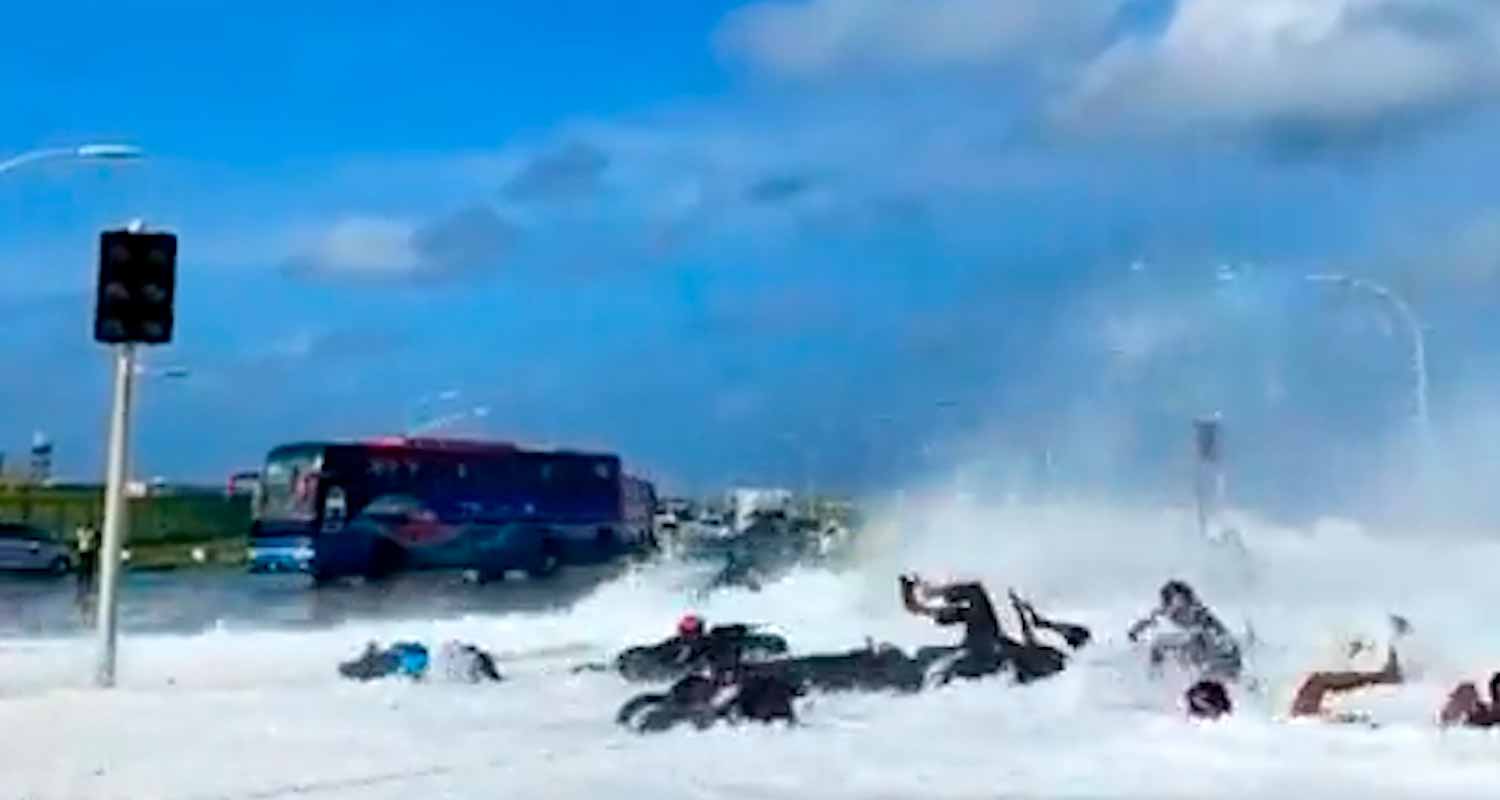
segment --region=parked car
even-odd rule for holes
[[[0,570],[35,572],[46,572],[59,575],[68,573],[74,567],[70,549],[64,544],[54,539],[48,532],[30,525],[19,523],[0,523]]]

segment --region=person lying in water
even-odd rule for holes
[[[1401,685],[1405,680],[1395,649],[1390,647],[1385,665],[1378,671],[1318,672],[1308,677],[1295,698],[1292,711],[1293,717],[1317,717],[1331,722],[1352,723],[1370,722],[1367,715],[1351,712],[1330,713],[1323,709],[1323,699],[1329,695],[1377,685]],[[1490,703],[1483,702],[1474,683],[1465,681],[1452,691],[1438,714],[1438,724],[1445,727],[1456,726],[1488,728],[1500,725],[1500,673],[1495,673],[1489,683]]]
[[[953,677],[976,678],[993,674],[1008,666],[1013,668],[1018,682],[1024,683],[1060,672],[1066,666],[1066,657],[1061,651],[1035,641],[1036,628],[1062,632],[1072,647],[1081,647],[1090,637],[1083,626],[1065,625],[1041,618],[1030,605],[1011,592],[1012,602],[1021,620],[1023,640],[1018,642],[1004,634],[987,591],[979,582],[959,582],[943,585],[928,584],[915,574],[899,578],[903,603],[910,613],[931,618],[940,626],[964,625],[964,638],[957,648],[924,648],[918,652],[918,660],[927,663],[949,654],[953,657],[943,674],[944,679]]]
[[[1191,586],[1181,580],[1170,580],[1159,589],[1160,605],[1145,618],[1132,625],[1127,636],[1133,642],[1165,620],[1175,629],[1161,632],[1153,638],[1150,649],[1150,659],[1153,670],[1159,670],[1169,657],[1199,673],[1199,678],[1209,678],[1233,682],[1239,679],[1242,667],[1240,645],[1227,629],[1199,598]]]
[[[1328,721],[1349,723],[1368,722],[1366,715],[1356,713],[1327,711],[1324,707],[1325,699],[1329,696],[1380,685],[1398,685],[1405,681],[1394,642],[1410,632],[1410,625],[1403,617],[1392,615],[1390,619],[1393,631],[1392,644],[1388,647],[1386,661],[1378,671],[1321,671],[1310,674],[1298,689],[1291,706],[1291,716],[1295,718],[1317,717]]]
[[[766,723],[781,721],[791,724],[797,723],[793,700],[803,694],[802,690],[777,674],[725,668],[706,670],[683,677],[666,692],[642,694],[626,702],[617,714],[617,722],[640,733],[665,731],[682,724],[689,724],[701,730],[720,722],[752,721]]]
[[[446,642],[440,652],[439,661],[448,680],[468,683],[501,682],[503,679],[491,654],[471,644],[457,641]]]
[[[1491,702],[1485,703],[1480,698],[1479,691],[1472,682],[1464,682],[1453,690],[1439,714],[1439,723],[1444,726],[1460,725],[1470,727],[1486,728],[1500,726],[1500,671],[1491,676],[1488,687]]]
[[[359,658],[339,664],[338,671],[341,676],[358,681],[368,681],[393,676],[398,676],[420,681],[428,676],[432,661],[428,650],[423,644],[412,642],[396,642],[388,648],[382,648],[375,642],[370,642]],[[497,682],[502,680],[492,655],[471,644],[451,640],[441,648],[438,660],[447,679],[466,683]]]
[[[414,642],[396,642],[388,648],[381,648],[377,642],[370,641],[359,658],[338,664],[338,671],[341,676],[354,680],[367,681],[397,675],[415,680],[423,680],[429,665],[429,655],[425,646]]]
[[[1077,650],[1088,644],[1092,638],[1089,629],[1080,625],[1052,620],[1041,616],[1030,602],[1023,600],[1012,590],[1008,593],[1013,608],[1021,622],[1023,630],[1023,641],[1034,641],[1034,630],[1045,630],[1060,636],[1070,649]]]
[[[628,680],[653,681],[676,680],[697,669],[716,665],[722,667],[745,661],[753,661],[785,653],[788,648],[786,641],[778,635],[754,631],[751,626],[742,624],[718,625],[708,629],[702,617],[688,613],[679,620],[676,634],[656,644],[628,648],[617,656],[612,665],[590,664],[578,667],[574,671],[617,671]]]

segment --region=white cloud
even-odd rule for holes
[[[1085,68],[1077,88],[1055,108],[1061,123],[1083,132],[1242,134],[1338,139],[1372,137],[1425,122],[1431,116],[1500,95],[1500,5],[1486,0],[1182,0],[1162,33],[1148,38],[1130,37],[1117,42]]]
[[[1486,209],[1466,221],[1459,229],[1448,247],[1443,268],[1460,280],[1477,283],[1489,282],[1500,275],[1500,209]]]
[[[419,224],[408,220],[363,216],[348,216],[311,235],[288,265],[296,273],[344,279],[402,282],[445,279],[488,271],[498,266],[509,254],[517,232],[512,225],[488,207],[475,206]]]
[[[1174,316],[1136,312],[1124,315],[1113,315],[1104,319],[1099,332],[1100,341],[1104,348],[1113,355],[1117,363],[1124,365],[1135,365],[1149,360],[1192,335],[1194,321],[1180,315]]]
[[[760,2],[729,15],[719,32],[720,47],[771,73],[792,77],[818,77],[850,68],[919,68],[984,65],[1002,61],[1037,45],[1062,45],[1082,33],[1097,31],[1112,17],[1116,3],[1111,0],[807,0],[803,2]]]
[[[417,226],[407,221],[372,217],[349,217],[332,224],[311,246],[303,257],[315,271],[372,278],[405,276],[418,269],[421,262],[411,241]]]

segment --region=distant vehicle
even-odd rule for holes
[[[256,471],[241,471],[233,474],[227,479],[225,490],[226,496],[232,497],[237,496],[253,496],[259,488],[260,473]]]
[[[70,572],[73,566],[71,552],[67,546],[56,540],[47,532],[33,526],[19,523],[0,523],[0,570],[34,572],[43,572],[60,575]]]
[[[742,533],[750,527],[758,516],[779,514],[783,516],[789,515],[792,503],[793,494],[789,490],[773,488],[754,488],[742,487],[730,490],[726,498],[726,504],[732,516],[733,528],[736,533]]]
[[[630,475],[624,475],[622,488],[624,521],[630,532],[629,538],[634,541],[642,541],[654,549],[657,545],[657,521],[655,512],[657,505],[657,498],[654,487],[650,482]]]
[[[252,505],[250,568],[253,572],[307,572],[320,582],[350,576],[378,578],[407,569],[469,569],[486,581],[516,570],[546,578],[566,564],[598,563],[651,548],[653,541],[650,511],[655,501],[651,484],[624,474],[619,457],[611,454],[525,449],[506,443],[397,437],[360,443],[318,441],[276,447],[268,455]]]

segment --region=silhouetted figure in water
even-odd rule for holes
[[[1031,606],[1012,592],[1010,597],[1021,622],[1023,640],[1019,642],[1003,634],[992,603],[982,584],[975,582],[961,582],[944,585],[929,585],[915,575],[900,578],[903,604],[910,613],[932,618],[939,625],[963,625],[965,633],[961,644],[955,648],[921,648],[916,659],[926,665],[945,658],[953,659],[942,669],[940,680],[945,681],[953,677],[978,678],[996,673],[1006,666],[1012,667],[1018,682],[1025,683],[1058,673],[1066,667],[1066,656],[1055,648],[1041,644],[1034,638],[1037,628],[1056,631],[1075,649],[1087,643],[1091,635],[1081,626],[1059,623],[1040,617]]]
[[[687,614],[679,620],[677,634],[656,644],[633,647],[621,652],[614,661],[613,669],[629,680],[654,681],[679,680],[690,673],[711,668],[724,668],[745,661],[756,661],[784,653],[789,648],[785,639],[774,634],[755,631],[751,626],[743,624],[718,625],[708,628],[702,618],[694,614]],[[586,665],[579,670],[609,670],[608,665]]]
[[[1450,695],[1439,715],[1439,724],[1486,728],[1500,726],[1500,671],[1491,676],[1488,686],[1490,702],[1485,704],[1480,698],[1478,690],[1472,682],[1461,683]]]
[[[76,538],[77,562],[75,580],[75,603],[86,620],[91,620],[93,615],[94,587],[98,569],[98,540],[92,528],[84,526],[77,530]]]
[[[749,721],[767,723],[779,721],[792,725],[797,721],[793,702],[803,691],[777,673],[731,667],[692,674],[677,681],[667,692],[642,694],[626,702],[617,713],[617,722],[637,732],[661,732],[686,723],[701,730],[722,722],[735,723]]]

